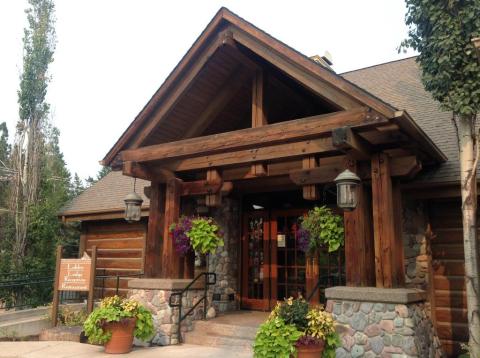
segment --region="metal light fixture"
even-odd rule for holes
[[[357,189],[361,181],[361,179],[353,172],[347,169],[346,169],[335,178],[334,181],[337,187],[337,206],[342,209],[346,211],[351,211],[355,209],[358,202]]]
[[[135,192],[136,178],[134,180],[134,185],[133,192],[128,194],[124,199],[125,205],[125,220],[130,223],[132,222],[136,222],[140,221],[141,217],[141,206],[144,200]]]

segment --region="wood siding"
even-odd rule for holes
[[[88,222],[82,222],[82,229],[85,242],[84,246],[87,253],[90,255],[92,246],[97,246],[97,275],[107,276],[124,275],[131,275],[143,273],[144,268],[144,258],[146,234],[147,230],[146,221],[129,224],[122,220],[116,221]],[[115,293],[117,282],[116,277],[110,277],[106,278],[97,278],[95,285],[97,291],[97,295],[102,293],[106,295]],[[127,283],[129,278],[124,277],[119,279],[119,294],[125,294],[128,288]]]
[[[461,353],[460,342],[466,342],[468,338],[467,315],[464,276],[464,259],[462,229],[462,222],[460,201],[434,202],[430,207],[430,217],[434,236],[432,240],[433,277],[435,300],[435,313],[437,332],[448,355],[454,357]]]

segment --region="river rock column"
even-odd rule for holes
[[[336,350],[336,358],[351,357],[355,358],[360,357],[372,358],[377,357],[400,357],[439,358],[444,356],[440,343],[428,314],[425,304],[426,292],[418,289],[388,289],[365,287],[334,287],[326,289],[327,306],[326,310],[331,313],[337,324],[337,331],[341,338],[342,346]]]
[[[238,309],[239,305],[237,301],[238,285],[238,264],[240,236],[240,206],[238,200],[231,198],[223,198],[222,205],[215,209],[212,215],[223,231],[224,246],[217,249],[215,254],[208,256],[208,271],[217,273],[217,284],[210,289],[211,304],[217,313],[222,313],[228,311],[233,311]]]

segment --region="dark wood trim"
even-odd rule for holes
[[[332,141],[334,146],[348,153],[352,159],[361,160],[369,160],[371,156],[372,150],[371,146],[366,140],[362,138],[352,131],[351,127],[341,127],[333,130],[332,133]]]
[[[221,205],[222,199],[222,195],[220,191],[219,190],[217,191],[212,193],[208,193],[206,196],[206,206],[209,207],[217,207]],[[216,169],[208,169],[207,172],[207,182],[213,182],[222,183],[223,185],[223,181],[219,171]]]
[[[150,198],[150,207],[148,224],[147,237],[145,247],[144,271],[146,277],[160,277],[162,264],[162,245],[165,241],[169,241],[167,236],[165,238],[165,203],[166,191],[165,184],[157,182],[152,182]]]
[[[122,161],[142,162],[177,159],[243,149],[256,148],[275,144],[308,139],[330,134],[333,129],[341,126],[362,127],[367,127],[389,123],[387,118],[373,112],[369,112],[366,108],[362,107],[356,109],[309,117],[283,122],[255,128],[250,128],[229,132],[188,139],[167,143],[152,145],[130,150],[121,151]]]
[[[242,68],[242,66],[239,66],[233,70],[232,73],[222,85],[218,91],[218,95],[212,100],[189,128],[185,135],[185,139],[200,136],[217,117],[219,114],[238,92],[244,84],[251,76],[249,72]]]
[[[357,189],[358,201],[357,208],[352,211],[344,211],[345,244],[345,256],[346,286],[375,286],[374,256],[373,234],[370,226],[371,218],[368,196],[365,190],[365,184],[361,184]],[[346,159],[345,167],[355,172],[357,171],[357,163],[353,160]]]
[[[310,184],[308,185],[304,185],[302,186],[303,198],[306,200],[317,200],[319,199],[319,195],[317,186],[314,184]],[[317,159],[316,159],[314,155],[310,156],[309,156],[302,159],[302,167],[305,171],[306,170],[312,169],[318,167]]]
[[[402,285],[400,278],[400,272],[404,272],[404,263],[399,268],[399,260],[395,258],[397,246],[399,245],[397,241],[402,239],[398,235],[398,230],[395,221],[395,210],[391,175],[390,170],[389,159],[387,155],[383,153],[373,154],[371,163],[372,167],[372,196],[375,254],[376,286],[387,288],[398,287]]]
[[[183,274],[184,263],[178,255],[175,250],[173,242],[170,238],[169,228],[171,224],[175,223],[178,219],[180,215],[180,201],[181,181],[177,179],[170,179],[166,185],[165,204],[162,248],[163,246],[162,255],[162,259],[161,276],[164,278],[183,278]]]

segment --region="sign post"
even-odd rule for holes
[[[92,258],[85,254],[81,259],[62,259],[62,246],[58,246],[56,256],[56,266],[54,286],[54,292],[52,312],[53,325],[56,326],[58,322],[59,291],[88,291],[87,312],[91,313],[93,309],[95,276],[96,268],[96,257],[97,251],[96,246],[92,246]]]

